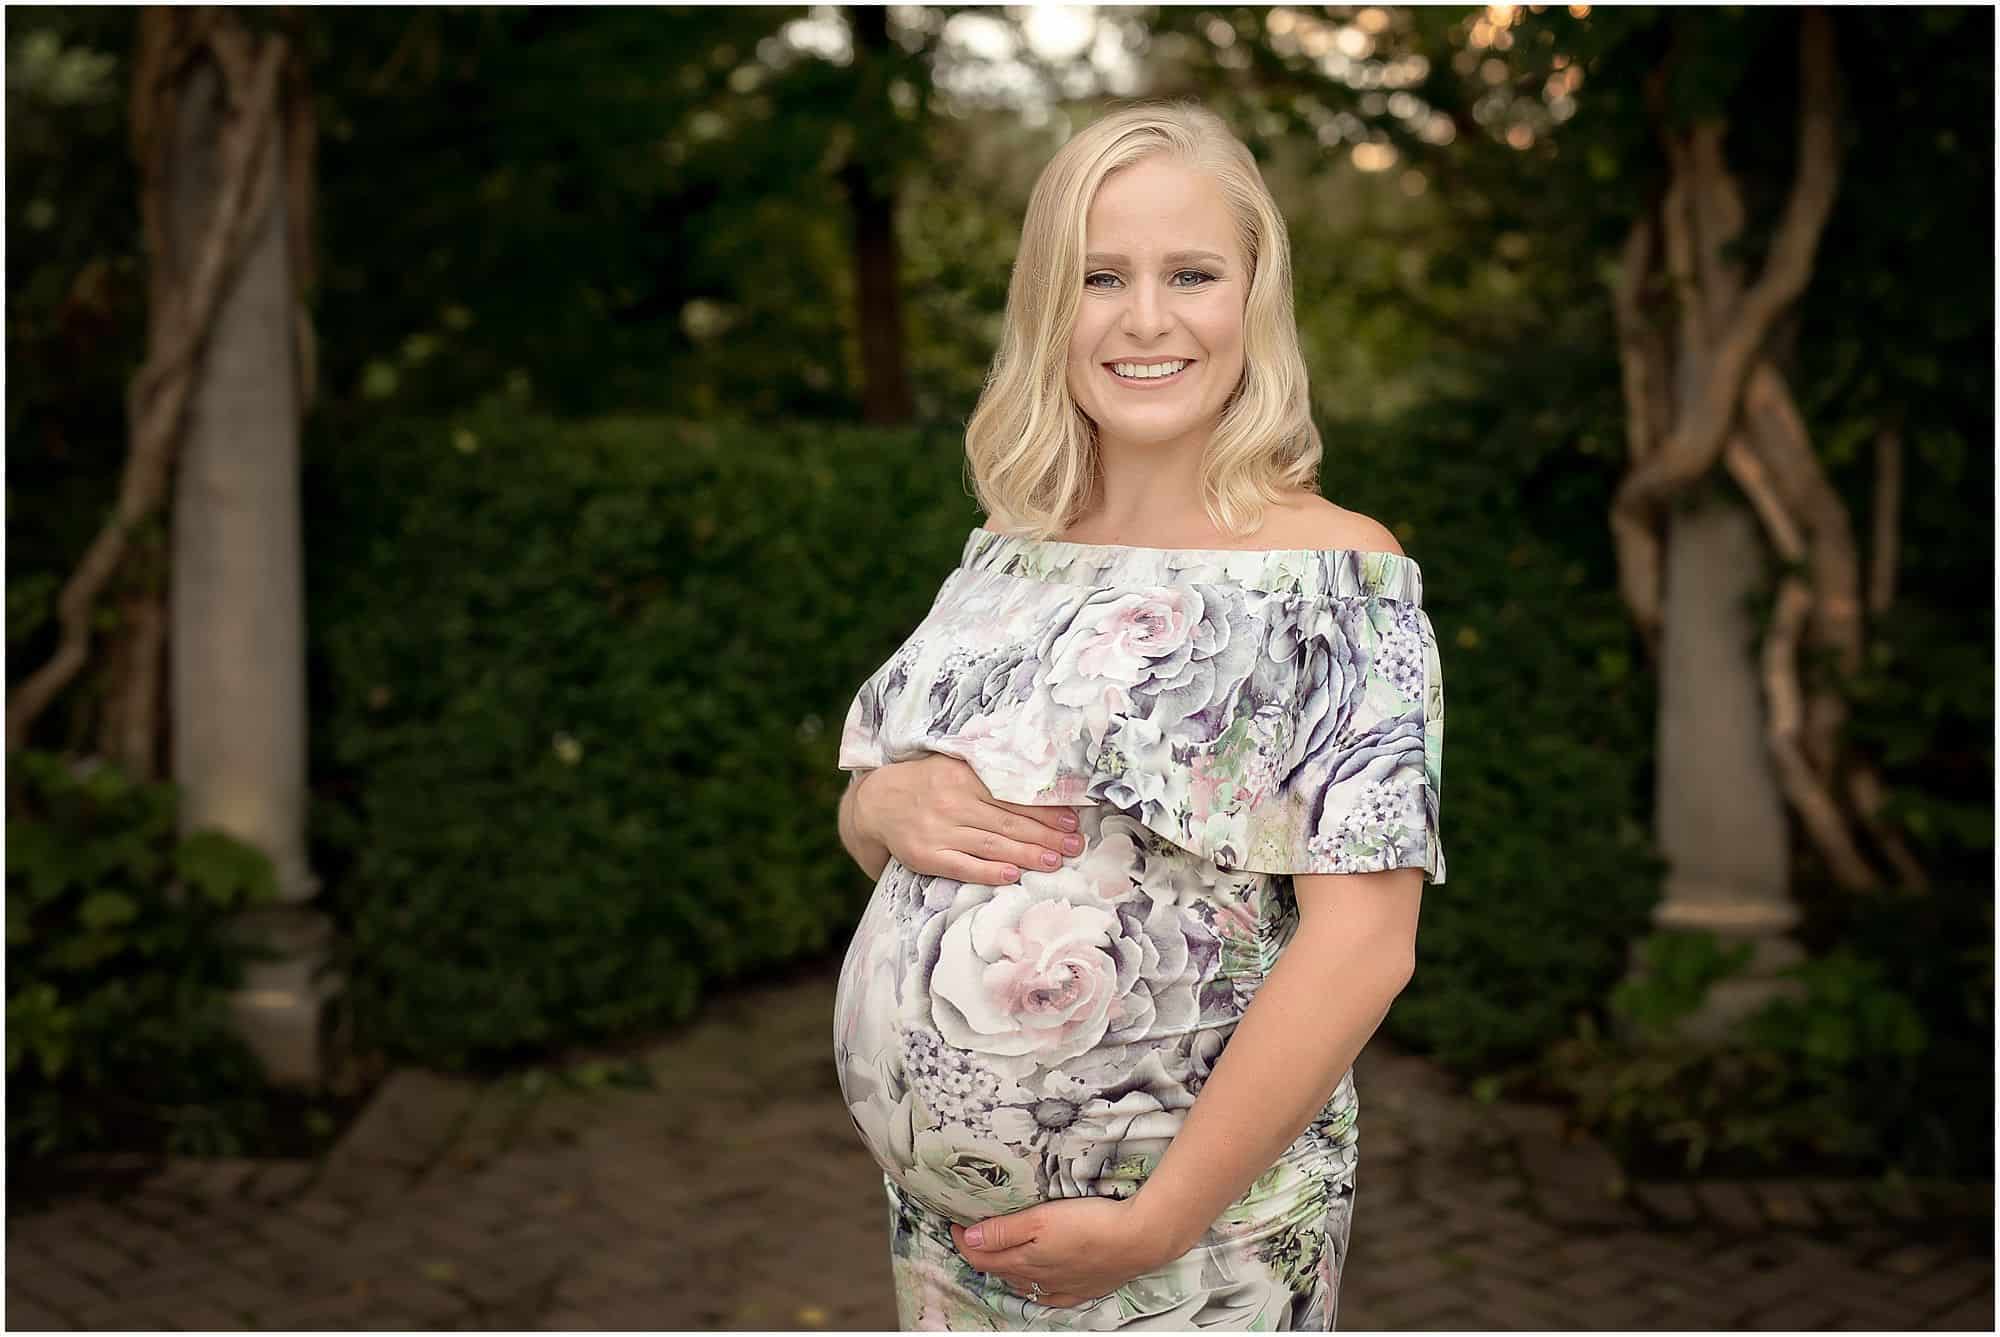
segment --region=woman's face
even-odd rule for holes
[[[1203,448],[1244,370],[1243,319],[1249,280],[1229,209],[1215,181],[1160,154],[1115,171],[1101,185],[1087,213],[1083,290],[1069,348],[1066,379],[1071,395],[1097,426],[1101,446],[1153,449]],[[1188,365],[1165,380],[1131,380],[1114,372],[1111,363],[1160,363],[1184,359]]]

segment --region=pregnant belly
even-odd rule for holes
[[[892,859],[877,885],[846,954],[836,994],[835,1049],[842,1093],[863,1143],[898,1187],[932,1211],[966,1224],[1058,1197],[1131,1195],[1150,1173],[1181,1124],[1263,975],[1260,926],[1268,877],[1227,873],[1156,837],[1113,809],[1080,809],[1086,851],[1051,873],[1029,873],[1015,886],[989,887],[915,873]]]

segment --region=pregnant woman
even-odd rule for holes
[[[859,690],[846,717],[837,763],[857,774],[841,804],[841,835],[876,886],[846,955],[836,997],[835,1060],[855,1129],[883,1170],[902,1329],[1333,1329],[1356,1184],[1359,1109],[1350,1066],[1412,974],[1421,887],[1445,878],[1438,828],[1443,715],[1438,656],[1417,566],[1382,525],[1318,496],[1320,449],[1293,322],[1286,232],[1249,153],[1209,111],[1178,101],[1120,109],[1077,133],[1046,167],[1030,199],[994,371],[967,429],[967,456],[987,525],[973,528],[924,621]]]

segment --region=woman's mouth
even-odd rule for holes
[[[1178,359],[1170,363],[1150,365],[1118,362],[1101,364],[1109,376],[1123,387],[1141,390],[1152,389],[1176,383],[1197,363],[1192,359]],[[1178,369],[1164,374],[1159,371],[1159,366],[1172,366],[1178,363]],[[1121,374],[1119,367],[1136,374]]]

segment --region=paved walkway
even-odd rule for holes
[[[884,1196],[840,1104],[829,1051],[836,958],[778,982],[716,998],[697,1024],[630,1056],[658,1075],[654,1089],[575,1089],[531,1076],[479,1086],[409,1070],[394,1076],[326,1162],[178,1162],[112,1198],[79,1198],[8,1222],[5,1325],[11,1329],[893,1329]],[[1697,1191],[1640,1186],[1620,1201],[1603,1190],[1614,1167],[1590,1143],[1566,1143],[1554,1112],[1526,1106],[1479,1106],[1457,1095],[1438,1071],[1377,1041],[1359,1063],[1363,1145],[1355,1227],[1340,1316],[1342,1329],[1866,1329],[1991,1331],[1994,1321],[1990,1184],[1975,1192],[1871,1199],[1855,1185],[1701,1185]]]

